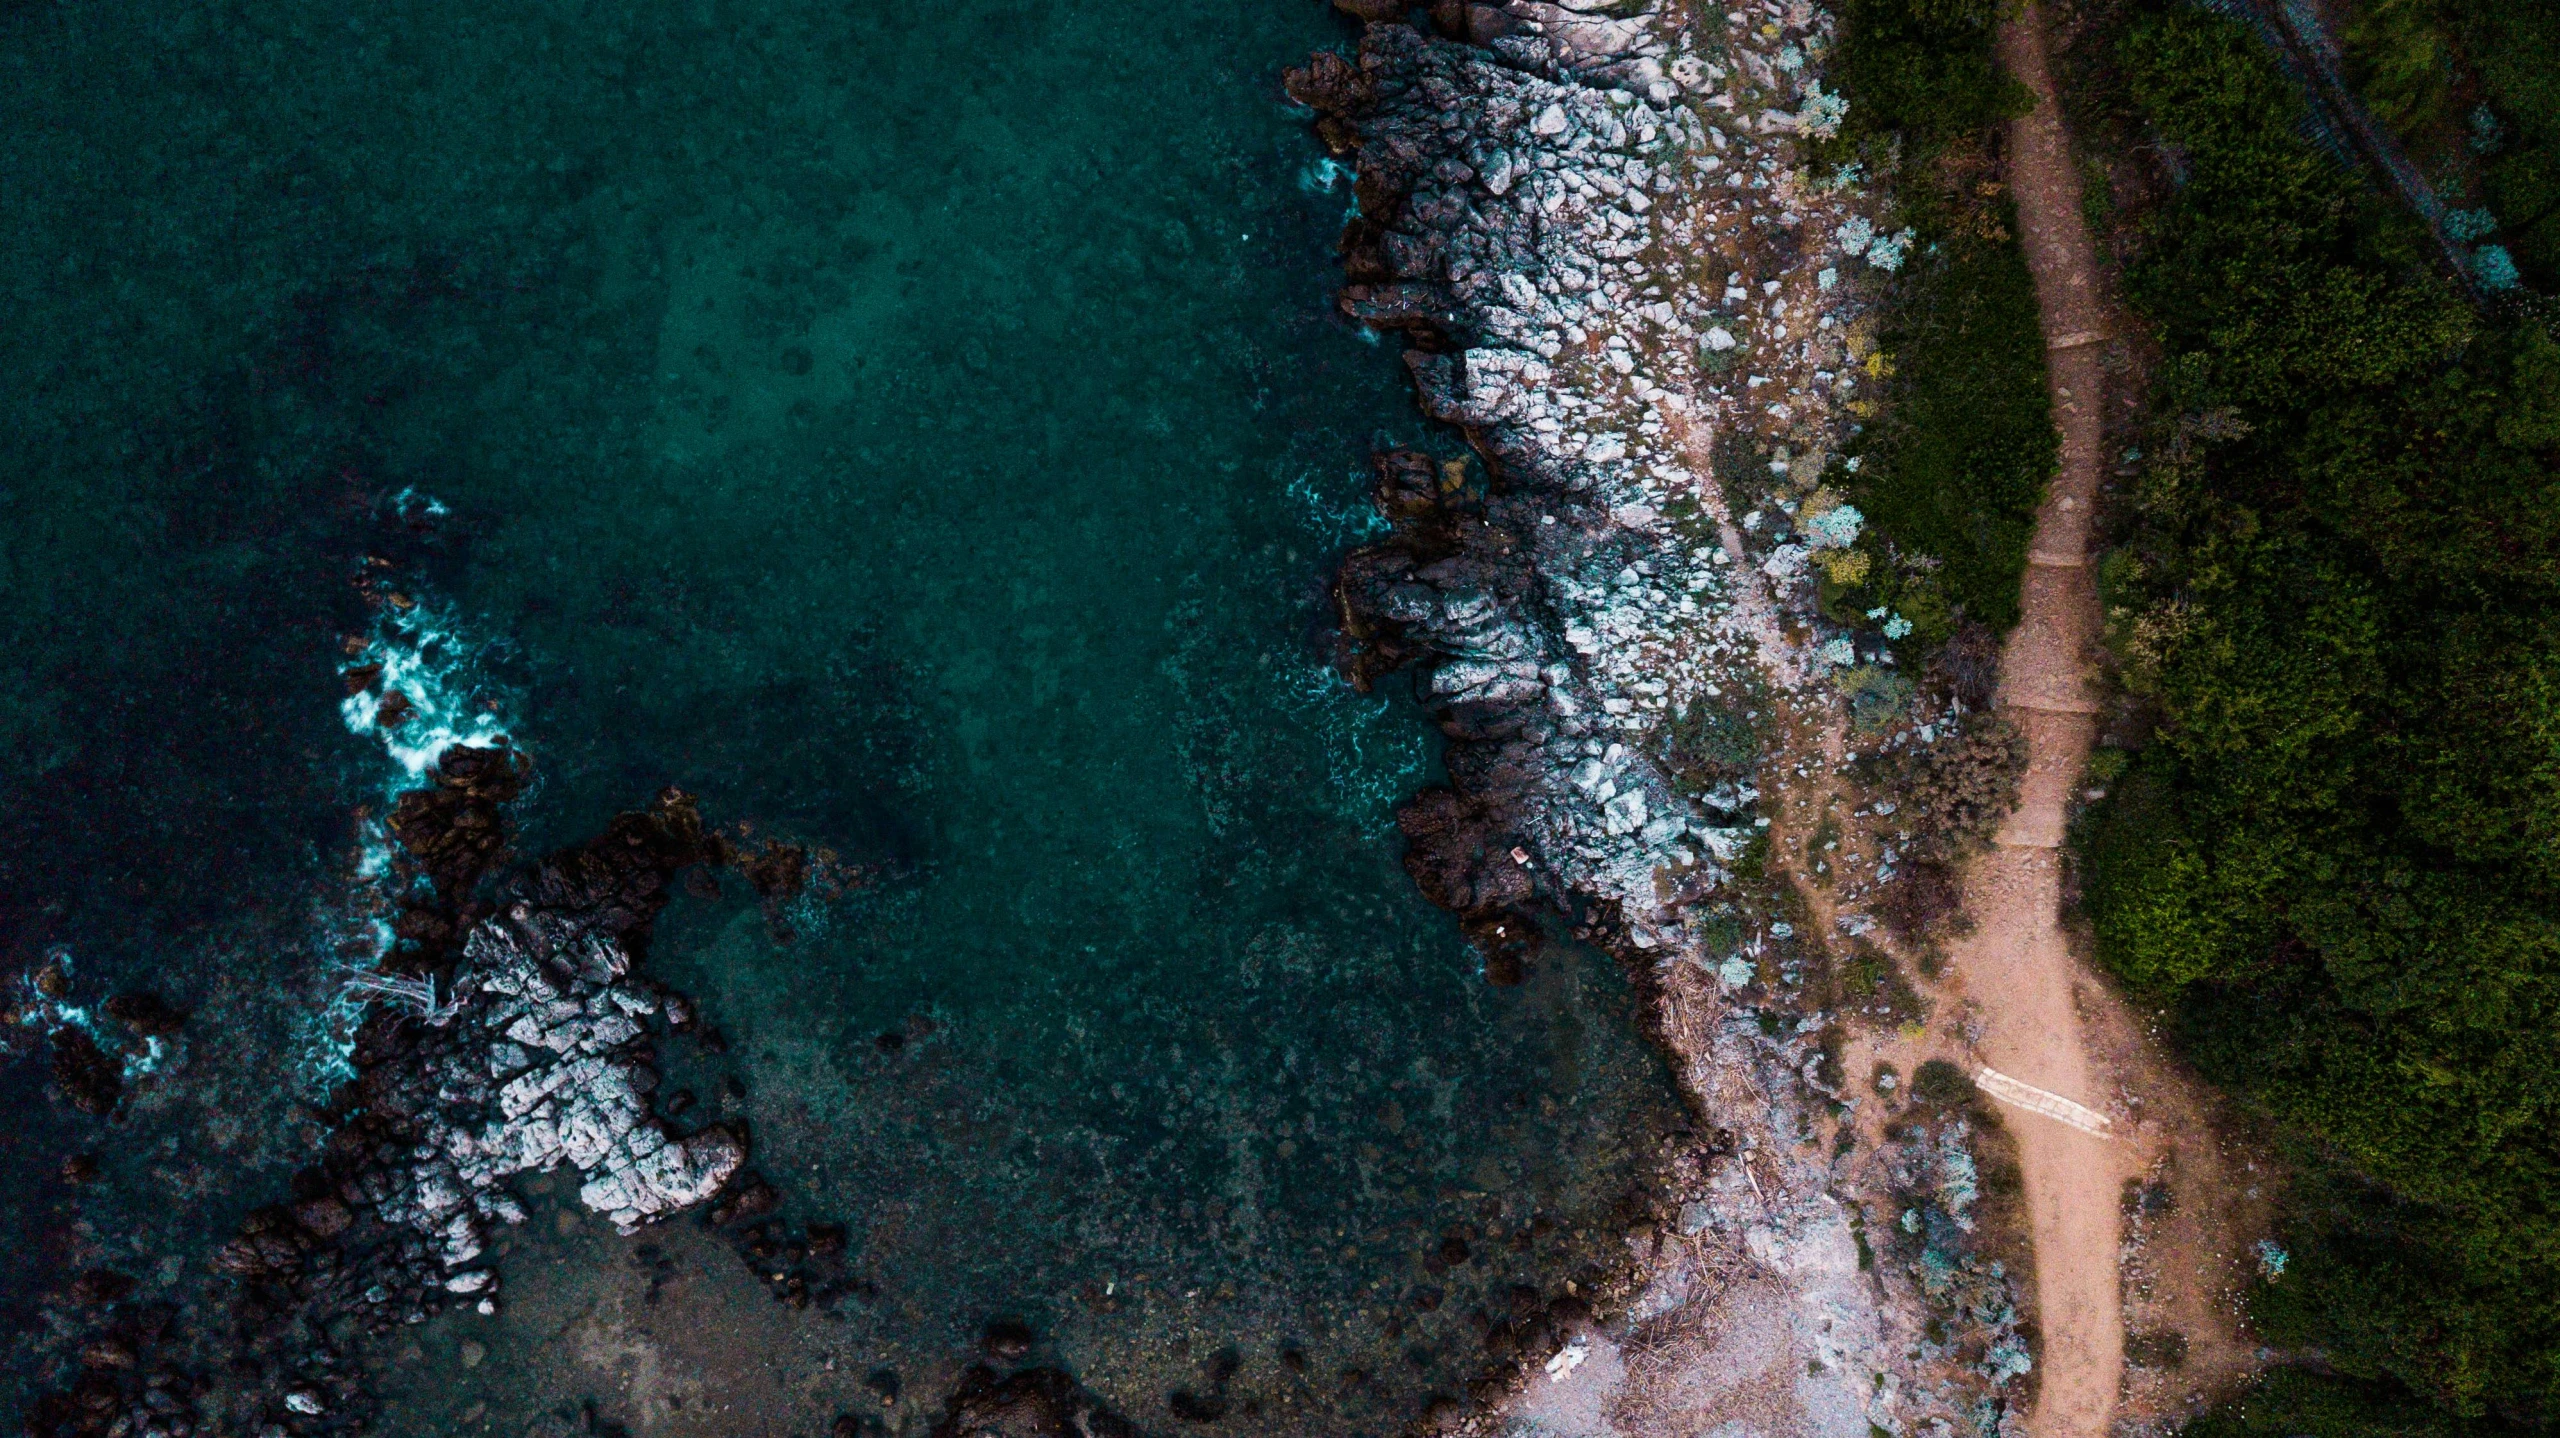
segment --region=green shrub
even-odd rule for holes
[[[1843,672],[1836,677],[1835,683],[1848,701],[1851,733],[1857,738],[1871,738],[1887,732],[1901,722],[1917,692],[1914,683],[1900,670],[1865,664]]]
[[[2560,52],[2560,11],[2545,3],[2518,4],[2508,0],[2448,0],[2446,11],[2473,80],[2506,138],[2483,159],[2485,199],[2501,221],[2500,236],[2530,285],[2547,292],[2560,282],[2560,66],[2552,62]]]
[[[2422,1438],[2467,1438],[2476,1428],[2387,1387],[2283,1368],[2236,1400],[2187,1424],[2181,1438]]]
[[[2210,890],[2210,869],[2178,819],[2176,799],[2166,776],[2154,771],[2137,771],[2116,790],[2093,824],[2086,850],[2092,875],[2083,896],[2095,929],[2101,962],[2142,993],[2165,997],[2226,968],[2233,937],[2229,906]]]
[[[2032,108],[2033,94],[2000,71],[1992,52],[1997,23],[2015,7],[2006,0],[1848,0],[1842,11],[1845,42],[1835,71],[1842,94],[1851,101],[1844,132],[1851,140],[1896,138],[1923,158],[1953,142],[1970,139],[2003,120]]]
[[[1912,862],[1944,865],[1986,845],[2016,803],[2019,783],[2028,760],[2025,734],[2005,716],[1979,713],[1943,722],[1956,728],[1933,743],[1897,751],[1882,763],[1872,782],[1896,807],[1892,818],[1903,853]]]
[[[1914,1101],[1938,1107],[1952,1108],[1969,1105],[1975,1101],[1978,1091],[1972,1078],[1952,1061],[1941,1058],[1926,1060],[1915,1069],[1910,1087]]]
[[[1875,564],[1873,604],[1899,611],[1919,629],[1927,618],[1940,630],[1923,641],[1941,640],[1960,616],[2003,632],[2015,623],[2035,513],[2042,502],[2059,452],[2046,385],[2045,351],[2032,281],[2015,244],[1959,236],[1912,260],[1882,340],[1894,366],[1885,413],[1854,449],[1861,465],[1848,490],[1877,532],[1905,554],[1927,555],[1939,565],[1907,578],[1890,564]]]
[[[2437,125],[2447,117],[2454,75],[2450,43],[2434,0],[2368,0],[2346,29],[2353,79],[2372,111],[2387,124],[2405,132]]]

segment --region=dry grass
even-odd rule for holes
[[[1730,1419],[1741,1419],[1755,1434],[1791,1435],[1803,1427],[1801,1406],[1793,1389],[1799,1361],[1785,1313],[1787,1294],[1748,1274],[1746,1261],[1729,1250],[1700,1249],[1690,1257],[1692,1292],[1680,1307],[1637,1326],[1621,1347],[1626,1377],[1609,1410],[1609,1420],[1622,1433],[1648,1436],[1704,1433]]]

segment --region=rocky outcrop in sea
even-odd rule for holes
[[[1619,904],[1637,945],[1651,948],[1680,906],[1656,893],[1655,873],[1672,868],[1711,888],[1750,839],[1748,784],[1698,798],[1680,794],[1655,742],[1664,723],[1758,666],[1800,686],[1818,660],[1778,622],[1785,580],[1806,575],[1820,537],[1755,547],[1739,537],[1714,454],[1774,448],[1773,472],[1819,474],[1835,443],[1832,395],[1854,388],[1835,237],[1854,217],[1847,195],[1819,193],[1790,168],[1773,137],[1821,123],[1825,95],[1807,74],[1798,93],[1809,113],[1722,127],[1572,73],[1578,48],[1619,36],[1611,65],[1656,74],[1670,47],[1622,38],[1642,27],[1580,15],[1549,38],[1524,6],[1485,48],[1427,38],[1402,24],[1373,25],[1355,63],[1323,58],[1292,81],[1298,97],[1356,125],[1362,212],[1348,236],[1344,311],[1365,322],[1427,336],[1407,357],[1426,413],[1462,428],[1494,469],[1494,492],[1473,516],[1442,515],[1437,489],[1405,459],[1391,459],[1385,504],[1399,535],[1346,565],[1341,590],[1355,640],[1430,658],[1427,694],[1448,716],[1457,789],[1508,818],[1557,886]],[[1699,270],[1726,270],[1702,289]]]
[[[668,873],[701,853],[699,822],[681,796],[669,796],[652,812],[620,819],[602,840],[542,868],[501,912],[471,929],[445,999],[433,985],[417,992],[417,1022],[403,1064],[367,1066],[362,1082],[368,1112],[415,1120],[418,1140],[404,1160],[371,1167],[343,1186],[343,1197],[427,1239],[444,1270],[437,1278],[448,1293],[485,1294],[496,1284],[492,1270],[477,1266],[490,1222],[522,1222],[525,1215],[502,1181],[516,1174],[570,1167],[583,1179],[579,1198],[625,1231],[711,1198],[745,1161],[743,1141],[717,1126],[679,1138],[654,1116],[648,1098],[658,1080],[648,1061],[652,1018],[681,1028],[688,1006],[637,977],[623,936],[646,925],[664,903]]]
[[[1820,942],[1864,933],[1872,891],[1853,883],[1825,900],[1824,935],[1746,896],[1769,891],[1764,785],[1823,778],[1855,758],[1848,706],[1858,692],[1909,692],[1878,632],[1849,633],[1820,616],[1816,579],[1851,559],[1863,518],[1824,482],[1861,411],[1877,301],[1911,237],[1885,233],[1854,169],[1814,174],[1806,142],[1834,133],[1846,109],[1820,78],[1837,22],[1808,2],[1715,10],[1583,0],[1511,0],[1435,8],[1430,32],[1378,8],[1354,56],[1322,54],[1288,81],[1331,149],[1357,164],[1359,211],[1344,233],[1346,316],[1409,337],[1407,358],[1424,412],[1461,429],[1492,477],[1412,451],[1381,456],[1378,500],[1394,532],[1345,561],[1337,581],[1347,677],[1363,687],[1408,664],[1447,737],[1448,785],[1407,805],[1408,867],[1427,896],[1463,915],[1495,981],[1513,978],[1540,908],[1564,907],[1643,975],[1685,1086],[1708,1121],[1656,1235],[1637,1239],[1654,1281],[1608,1333],[1653,1376],[1621,1378],[1610,1402],[1633,1414],[1649,1384],[1682,1391],[1688,1432],[1727,1412],[1767,1431],[1989,1433],[2013,1424],[2025,1348],[2000,1264],[1965,1249],[1970,1220],[1908,1254],[1881,1242],[1885,1224],[1915,1235],[1956,1201],[1928,1168],[1855,1156],[1837,1141],[1860,1102],[1835,1063],[1840,1021],[1819,995]],[[1510,1416],[1554,1425],[1539,1405],[1583,1360],[1563,1347],[1517,1391]]]
[[[353,985],[364,1001],[337,1123],[318,1162],[296,1174],[291,1199],[253,1211],[212,1262],[234,1282],[235,1304],[222,1379],[190,1378],[178,1355],[203,1356],[205,1336],[176,1332],[174,1311],[117,1309],[84,1350],[79,1378],[37,1404],[29,1430],[40,1435],[252,1433],[271,1438],[361,1427],[369,1408],[356,1346],[459,1304],[495,1311],[499,1276],[483,1259],[492,1226],[525,1219],[504,1181],[515,1174],[566,1169],[579,1176],[578,1200],[628,1231],[734,1191],[750,1199],[770,1192],[744,1170],[744,1138],[717,1125],[679,1134],[653,1110],[655,1047],[695,1026],[688,1001],[637,974],[633,956],[683,868],[730,857],[683,794],[670,790],[649,808],[616,817],[600,835],[501,882],[492,905],[477,897],[478,880],[506,854],[496,810],[517,791],[523,767],[508,751],[456,746],[440,756],[429,787],[404,800],[390,825],[410,859],[433,879],[410,887],[412,906],[392,927],[415,938]],[[92,1284],[112,1304],[114,1275]],[[144,1361],[164,1347],[173,1361]]]

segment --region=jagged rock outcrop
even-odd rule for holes
[[[341,1198],[428,1239],[449,1293],[484,1293],[495,1281],[478,1266],[488,1222],[521,1222],[524,1215],[502,1180],[567,1165],[583,1177],[580,1200],[626,1230],[710,1198],[745,1162],[743,1141],[718,1127],[679,1138],[651,1112],[650,1020],[666,1016],[660,995],[634,974],[625,938],[645,928],[667,901],[670,875],[706,855],[701,824],[688,799],[672,791],[649,811],[619,817],[599,840],[557,857],[517,882],[499,912],[470,930],[445,1000],[421,1014],[400,1015],[379,1042],[398,1050],[361,1069],[366,1114],[404,1129],[405,1155],[364,1169],[341,1185]]]
[[[579,1199],[626,1230],[710,1198],[745,1161],[744,1144],[716,1126],[683,1139],[670,1134],[648,1106],[657,1076],[644,1060],[647,1018],[661,1011],[658,996],[630,976],[630,956],[615,938],[576,916],[518,901],[504,915],[485,921],[468,936],[452,1003],[428,1021],[449,1030],[420,1075],[435,1096],[409,1163],[369,1171],[348,1196],[369,1203],[383,1222],[407,1225],[434,1238],[450,1292],[475,1294],[492,1285],[490,1271],[470,1266],[482,1252],[487,1221],[521,1222],[525,1215],[501,1182],[516,1174],[570,1166],[585,1179]]]
[[[458,1304],[495,1308],[498,1276],[483,1260],[491,1225],[525,1219],[505,1180],[517,1174],[566,1168],[580,1176],[579,1201],[627,1230],[735,1191],[731,1214],[772,1197],[744,1174],[745,1141],[717,1125],[680,1135],[652,1111],[655,1045],[694,1025],[688,1004],[634,973],[633,955],[684,867],[732,859],[730,847],[706,832],[689,798],[671,789],[648,809],[618,816],[597,839],[563,852],[501,884],[488,910],[472,890],[482,868],[506,850],[496,805],[516,790],[524,768],[513,755],[461,749],[444,757],[428,799],[402,806],[399,842],[429,863],[451,857],[431,882],[411,886],[415,903],[435,914],[484,913],[454,947],[435,934],[412,941],[354,988],[369,1001],[337,1102],[342,1116],[320,1162],[296,1174],[291,1199],[252,1211],[212,1261],[236,1286],[227,1407],[263,1414],[250,1430],[272,1438],[360,1425],[371,1405],[349,1332],[382,1334]],[[43,1436],[202,1432],[186,1405],[202,1385],[168,1374],[126,1381],[112,1363],[39,1400],[33,1430]],[[97,1352],[107,1358],[157,1342],[175,1315],[116,1309],[98,1331]]]
[[[1734,602],[1733,561],[1710,532],[1703,543],[1664,533],[1665,470],[1688,459],[1667,437],[1662,413],[1677,397],[1651,377],[1664,369],[1693,390],[1698,367],[1658,343],[1683,338],[1675,306],[1630,291],[1657,245],[1651,195],[1677,188],[1674,172],[1718,151],[1695,114],[1569,77],[1559,63],[1580,41],[1540,34],[1537,14],[1517,9],[1488,50],[1428,39],[1403,25],[1373,25],[1355,62],[1324,55],[1291,77],[1292,94],[1324,111],[1359,159],[1361,212],[1346,232],[1346,314],[1427,338],[1406,356],[1426,412],[1464,428],[1495,470],[1489,496],[1444,493],[1421,456],[1384,457],[1379,500],[1396,533],[1347,561],[1338,583],[1355,683],[1406,661],[1426,663],[1425,696],[1439,711],[1464,809],[1501,814],[1534,865],[1564,888],[1626,905],[1645,944],[1657,925],[1656,870],[1684,871],[1696,889],[1749,840],[1732,815],[1683,799],[1647,741],[1663,714],[1712,684],[1717,661],[1757,640]],[[1639,366],[1628,332],[1663,350]]]

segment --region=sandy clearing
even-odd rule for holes
[[[2124,1332],[2118,1268],[2120,1195],[2136,1172],[2132,1149],[2117,1140],[2095,1136],[2040,1113],[2010,1107],[2007,1123],[2018,1145],[2036,1273],[2036,1314],[2042,1337],[2042,1379],[2030,1429],[2041,1438],[2096,1438],[2109,1430],[2122,1374]],[[1966,903],[1977,930],[1953,946],[1954,968],[1981,1017],[1978,1060],[2026,1083],[2103,1112],[2109,1106],[2074,992],[2083,985],[2060,919],[2060,864],[2051,848],[2005,844],[1976,862],[1968,875]]]
[[[2041,15],[2031,5],[2002,27],[1998,47],[2004,67],[2037,94],[2035,110],[2010,124],[2006,164],[2048,348],[2050,393],[2061,440],[2060,466],[2036,522],[2019,623],[2006,644],[1998,706],[2026,730],[2030,758],[2018,808],[1966,876],[1965,907],[1977,927],[1952,947],[1954,977],[1982,1016],[1977,1061],[2035,1087],[2104,1113],[2109,1105],[2078,995],[2088,988],[2064,926],[2060,854],[2072,792],[2084,771],[2098,725],[2093,663],[2100,619],[2088,550],[2103,449],[2104,309],[2094,248],[2081,213],[2079,180],[2045,60]],[[2041,1438],[2099,1438],[2110,1430],[2122,1384],[2125,1338],[2119,1267],[2121,1194],[2139,1171],[2133,1148],[2025,1108],[2011,1108],[2036,1264],[2036,1313],[2043,1340],[2042,1375],[2030,1429]]]

